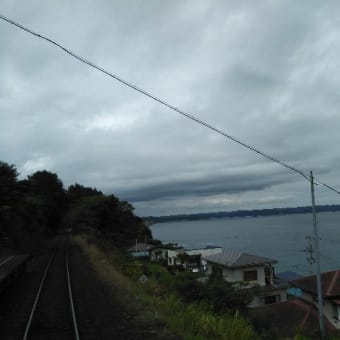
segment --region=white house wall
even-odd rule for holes
[[[323,299],[324,303],[323,308],[323,313],[324,315],[328,320],[335,328],[340,329],[340,321],[335,319],[333,313],[333,305],[331,301],[332,300]],[[308,302],[313,303],[316,307],[318,310],[318,304],[315,300],[315,299],[312,294],[303,291],[301,296],[299,297],[302,299]]]
[[[168,250],[167,253],[168,261],[168,265],[173,266],[177,265],[176,264],[176,261],[177,255],[181,253],[182,252],[184,251],[182,250]]]
[[[234,282],[243,281],[243,271],[240,269],[234,269],[234,270],[226,268],[223,268],[222,275],[224,279],[230,282]]]
[[[287,301],[287,294],[285,290],[281,289],[277,289],[269,292],[264,295],[255,296],[251,303],[247,306],[250,308],[262,307],[263,306],[266,304],[265,301],[265,297],[276,296],[280,296],[280,300],[276,302],[283,302]]]
[[[233,269],[223,267],[222,275],[225,280],[231,282],[239,282],[244,280],[244,274],[242,274],[246,271],[251,271],[256,270],[257,272],[257,280],[251,283],[257,284],[261,286],[265,286],[266,285],[265,278],[265,273],[263,265],[262,267],[249,267],[245,268]],[[212,264],[208,262],[207,267],[207,274],[210,275],[212,274]]]
[[[330,302],[332,301],[324,300],[324,308],[323,310],[324,314],[329,321],[333,324],[335,328],[340,329],[340,321],[334,318],[333,311],[333,304]]]
[[[156,261],[161,260],[159,259],[166,260],[167,258],[167,252],[168,250],[160,248],[157,248],[151,251],[151,261]]]

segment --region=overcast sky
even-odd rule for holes
[[[215,1],[90,0],[84,1],[0,0],[0,13],[62,44],[67,48],[193,115],[307,173],[312,170],[318,179],[340,189],[339,169],[340,165],[339,143],[340,111],[340,1]],[[42,168],[57,173],[66,187],[76,182],[131,201],[139,215],[155,215],[310,205],[309,183],[301,176],[265,159],[168,109],[79,62],[52,45],[0,20],[0,160],[16,165],[22,179]],[[340,204],[340,196],[319,186],[316,190],[317,204]]]

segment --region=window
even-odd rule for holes
[[[223,271],[221,267],[217,266],[214,266],[213,264],[212,269],[212,276],[216,278],[222,278],[223,276]]]
[[[279,295],[273,295],[269,296],[265,296],[265,304],[268,304],[277,303],[281,301],[281,296]]]
[[[242,274],[244,274],[244,279],[242,280],[247,281],[257,281],[257,270],[252,270],[250,271],[246,271]]]

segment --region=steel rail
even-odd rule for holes
[[[69,260],[68,251],[69,250],[65,249],[65,268],[66,272],[68,289],[68,293],[73,324],[74,334],[75,340],[80,340],[78,328],[75,311],[72,292],[70,275],[69,266]],[[54,253],[51,257],[44,271],[34,303],[28,320],[22,340],[27,340],[30,329],[36,308],[39,301],[40,296],[50,267],[53,260],[57,253]]]
[[[23,338],[23,340],[27,340],[28,335],[31,325],[36,308],[38,301],[40,297],[43,286],[49,269],[53,259],[54,259],[55,255],[54,253],[50,258],[50,259],[46,267],[42,278],[40,284],[34,303],[28,320]]]
[[[7,257],[4,261],[3,259],[1,263],[0,261],[0,266],[1,266],[13,259],[15,256],[9,256],[11,257]]]
[[[80,340],[77,322],[74,306],[72,291],[70,276],[69,267],[69,262],[68,249],[66,249],[65,252],[65,256],[66,270],[68,285],[68,290],[70,303],[72,318],[73,323],[74,327],[75,338],[76,340]]]

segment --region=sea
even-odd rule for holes
[[[162,241],[178,243],[186,248],[199,248],[209,246],[218,246],[228,249],[238,250],[252,254],[271,258],[278,261],[275,267],[276,272],[292,271],[301,275],[310,275],[316,269],[310,258],[315,258],[315,252],[307,251],[313,241],[313,231],[312,214],[293,214],[287,215],[224,218],[192,221],[169,222],[155,224],[151,226],[153,237]],[[319,238],[320,262],[322,272],[340,269],[340,212],[324,212],[317,214],[317,222]]]

